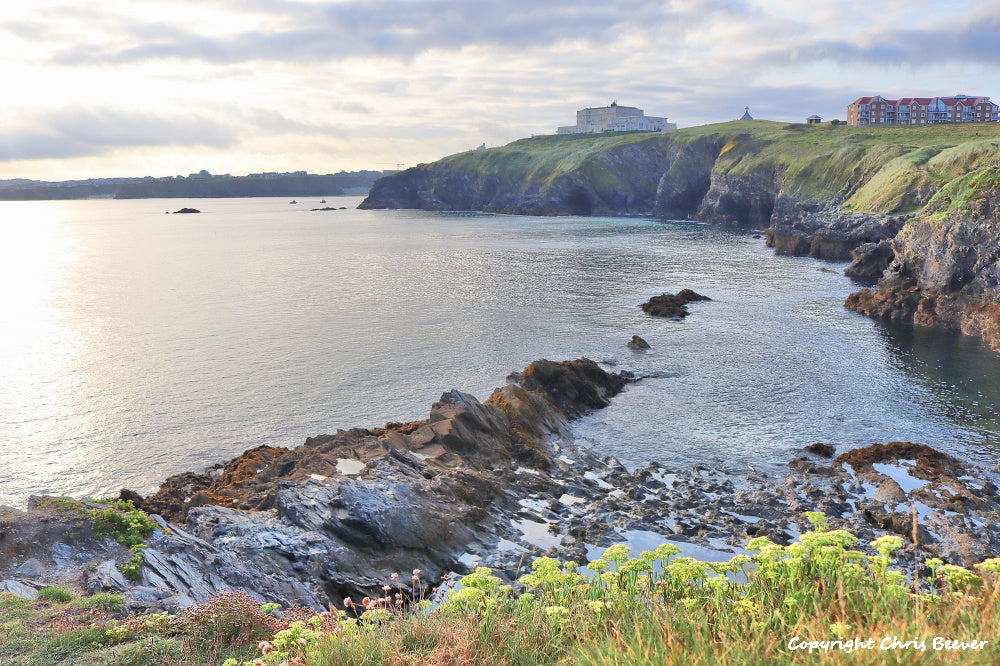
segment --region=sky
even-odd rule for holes
[[[202,170],[237,175],[263,171],[308,171],[314,173],[407,167],[486,144],[491,147],[575,123],[575,110],[618,102],[686,126],[737,119],[748,105],[755,118],[801,122],[810,114],[844,119],[847,104],[860,95],[929,96],[962,93],[1000,97],[1000,1],[939,0],[667,0],[25,0],[0,7],[0,178],[55,180],[96,177],[185,175]]]

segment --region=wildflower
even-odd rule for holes
[[[346,608],[350,608],[353,606],[353,602],[351,598],[352,597],[348,597],[344,599],[343,604]]]
[[[383,591],[383,592],[387,593],[390,592],[391,588],[391,587],[387,585],[382,587]]]
[[[258,648],[262,654],[267,655],[271,653],[274,649],[274,647],[269,641],[263,640],[258,643]]]
[[[253,666],[264,666],[264,663],[262,659],[258,658],[252,662]]]
[[[367,597],[363,597],[362,604],[366,609],[372,602],[371,598],[366,596]]]
[[[399,574],[395,572],[390,575],[390,579],[394,582],[396,582],[398,580],[399,576]]]
[[[733,610],[740,614],[750,616],[760,614],[760,608],[753,602],[747,599],[734,600],[732,604]]]
[[[839,638],[844,636],[851,631],[852,627],[851,625],[846,623],[840,622],[830,624],[830,630],[833,634]]]
[[[603,559],[620,565],[627,560],[631,549],[626,544],[616,544],[607,548],[602,556]]]
[[[608,570],[609,564],[606,560],[602,559],[598,559],[592,561],[588,563],[587,568],[597,573],[601,573]]]
[[[903,540],[901,536],[887,535],[871,541],[871,546],[884,557],[888,557],[892,553],[903,547]]]
[[[420,576],[421,572],[421,570],[419,569],[414,569],[412,573],[414,577],[415,576]]]

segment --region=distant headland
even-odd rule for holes
[[[0,200],[57,200],[99,198],[130,199],[153,198],[219,198],[285,196],[331,196],[349,194],[367,194],[375,180],[396,171],[341,171],[335,174],[310,174],[304,171],[255,173],[244,176],[219,175],[203,170],[186,176],[105,178],[62,181],[43,181],[23,179],[0,180]]]

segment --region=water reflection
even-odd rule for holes
[[[980,339],[951,331],[881,321],[877,328],[890,355],[888,361],[926,389],[927,401],[949,419],[977,430],[981,437],[976,441],[968,443],[974,448],[994,454],[1000,451],[1000,411],[1000,355],[993,351]]]

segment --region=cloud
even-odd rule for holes
[[[232,130],[217,122],[199,118],[174,118],[108,109],[78,109],[74,108],[37,113],[26,126],[7,124],[0,132],[0,161],[7,161],[77,157],[101,155],[121,148],[180,146],[222,147],[232,145],[235,140]]]
[[[637,3],[630,0],[556,0],[542,3],[535,0],[423,0],[352,0],[317,4],[286,2],[257,2],[249,5],[251,11],[265,12],[271,19],[260,28],[231,34],[203,34],[185,26],[150,23],[119,26],[117,36],[101,42],[91,40],[56,52],[53,61],[64,65],[105,63],[120,64],[172,58],[201,60],[218,64],[251,60],[313,62],[368,56],[408,59],[432,49],[456,51],[470,45],[498,45],[512,49],[545,46],[568,41],[589,43],[597,48],[615,42],[624,34],[635,31],[660,39],[678,37],[690,26],[701,24],[715,12],[745,12],[744,2],[717,0],[669,3]]]
[[[819,61],[871,65],[881,67],[893,65],[910,65],[916,68],[924,67],[930,62],[1000,63],[1000,51],[997,47],[997,40],[1000,33],[1000,2],[991,2],[971,14],[950,20],[939,20],[933,25],[919,28],[871,30],[860,33],[849,39],[831,39],[808,41],[785,48],[769,50],[758,59],[759,63],[797,65]]]

